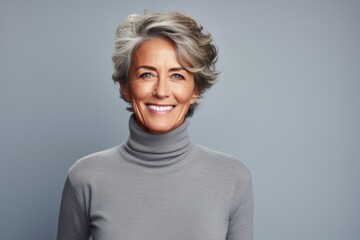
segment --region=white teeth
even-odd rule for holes
[[[168,106],[164,106],[150,105],[151,104],[147,105],[149,108],[155,111],[159,112],[163,112],[171,110],[171,109],[174,107],[170,105]]]

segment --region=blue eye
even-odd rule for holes
[[[173,78],[179,80],[184,80],[185,79],[183,75],[175,73],[175,74],[172,75]]]
[[[154,76],[152,73],[146,72],[147,73],[142,73],[140,76],[140,78],[146,79],[144,78],[150,78]]]

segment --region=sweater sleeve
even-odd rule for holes
[[[235,190],[238,199],[234,205],[234,207],[230,214],[228,225],[228,230],[226,240],[253,240],[253,194],[251,177],[250,177],[245,188],[240,192]]]
[[[90,226],[86,211],[85,201],[80,201],[76,189],[72,184],[68,175],[65,183],[63,191],[58,222],[57,236],[57,240],[88,240],[90,236]]]

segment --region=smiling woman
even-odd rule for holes
[[[143,15],[131,15],[118,27],[115,42],[115,52],[113,56],[114,69],[113,80],[119,83],[121,97],[130,104],[133,113],[129,121],[130,136],[127,141],[115,147],[89,155],[77,161],[70,169],[65,183],[60,210],[57,240],[85,240],[92,236],[93,240],[109,240],[113,239],[142,240],[154,239],[158,240],[183,239],[202,240],[206,239],[223,240],[252,240],[253,212],[252,183],[250,172],[241,161],[234,157],[199,146],[190,140],[187,130],[198,99],[204,91],[213,85],[217,75],[215,68],[217,53],[210,34],[204,33],[202,28],[191,17],[178,13],[163,13],[157,14],[147,13]]]
[[[175,45],[169,40],[160,38],[161,39],[151,39],[145,42],[138,48],[133,56],[129,77],[129,86],[121,84],[121,91],[124,99],[130,103],[135,113],[136,119],[139,125],[149,132],[154,133],[162,133],[170,131],[176,128],[182,124],[189,109],[190,105],[196,102],[198,95],[195,86],[193,74],[182,67],[177,58]]]

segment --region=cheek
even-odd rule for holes
[[[135,101],[140,101],[144,99],[151,94],[152,91],[150,86],[145,84],[133,84],[131,87],[131,92],[132,100]]]
[[[194,96],[195,89],[194,91],[194,86],[190,85],[191,86],[184,86],[180,88],[179,87],[176,91],[177,100],[180,102],[186,103],[190,102],[190,104],[193,100],[195,96],[195,100],[196,98],[195,94]]]

